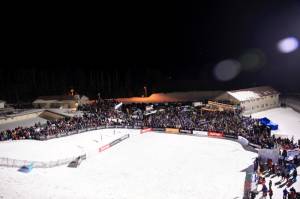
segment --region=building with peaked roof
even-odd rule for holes
[[[259,87],[256,87],[244,89],[229,91],[226,92],[217,97],[216,100],[219,101],[226,102],[231,104],[238,105],[242,108],[244,114],[249,114],[269,109],[277,107],[280,105],[279,99],[279,95],[280,93],[274,89],[268,86],[263,86]]]
[[[60,96],[42,96],[38,97],[34,102],[33,100],[33,106],[36,108],[77,108],[78,104],[78,100],[75,96],[67,95],[64,95]]]

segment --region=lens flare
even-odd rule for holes
[[[298,42],[297,38],[293,37],[287,37],[289,38],[285,38],[279,41],[277,45],[278,49],[281,53],[290,53],[296,50],[297,50],[298,46],[299,46],[299,42]]]
[[[216,78],[217,79],[221,81],[228,81],[233,79],[240,73],[241,67],[240,63],[237,61],[232,59],[228,59],[220,62],[215,66],[214,70],[214,74]]]
[[[249,50],[240,56],[239,60],[241,64],[242,68],[242,70],[253,72],[258,71],[260,68],[264,66],[266,62],[266,58],[264,54],[261,50],[257,49],[253,49]]]

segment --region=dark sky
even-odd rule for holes
[[[270,85],[284,92],[300,92],[300,49],[288,54],[279,53],[276,46],[278,41],[290,35],[300,39],[300,0],[270,1],[255,0],[233,1],[188,1],[128,3],[121,4],[114,2],[109,5],[90,5],[86,7],[80,5],[76,8],[72,6],[60,7],[49,11],[41,10],[34,14],[30,12],[9,22],[11,29],[6,31],[5,48],[5,56],[8,60],[7,64],[2,64],[0,71],[1,94],[0,98],[9,101],[28,101],[40,95],[48,95],[63,94],[72,87],[82,94],[87,94],[93,97],[100,91],[104,97],[112,97],[141,95],[143,91],[143,85],[147,86],[150,92],[158,92],[183,90],[234,89],[260,85]],[[217,64],[226,59],[237,60],[240,65],[240,72],[233,78],[227,81],[221,81],[213,74]],[[259,64],[251,69],[245,70],[245,64],[240,60],[248,54],[253,55],[259,55]]]

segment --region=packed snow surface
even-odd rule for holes
[[[91,131],[60,138],[57,138],[45,141],[31,140],[16,140],[10,141],[0,142],[0,158],[7,158],[19,160],[36,161],[55,161],[79,156],[85,154],[89,157],[98,153],[98,148],[128,133],[129,130],[118,130],[105,129],[99,130]]]
[[[0,167],[0,198],[18,199],[22,198],[26,199],[69,198],[134,199],[180,199],[184,198],[193,199],[206,198],[234,199],[242,198],[244,189],[245,172],[242,171],[250,166],[257,154],[244,150],[241,145],[235,142],[222,139],[155,133],[151,132],[143,134],[134,134],[128,139],[103,152],[91,156],[77,168],[70,168],[63,166],[47,169],[39,169],[35,168],[28,174],[18,172],[16,168],[10,168]],[[55,146],[51,145],[48,150],[55,150]],[[85,133],[81,135],[84,143]],[[77,139],[74,135],[70,138]]]

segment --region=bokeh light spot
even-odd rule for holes
[[[265,65],[266,61],[266,59],[264,53],[260,50],[256,49],[252,49],[245,53],[240,56],[239,60],[241,64],[242,69],[246,71],[256,71],[261,68],[261,67]]]
[[[221,81],[228,81],[234,79],[240,72],[241,66],[239,62],[235,60],[231,59],[227,59],[220,62],[215,66],[214,70],[214,74],[216,78],[217,79]]]

